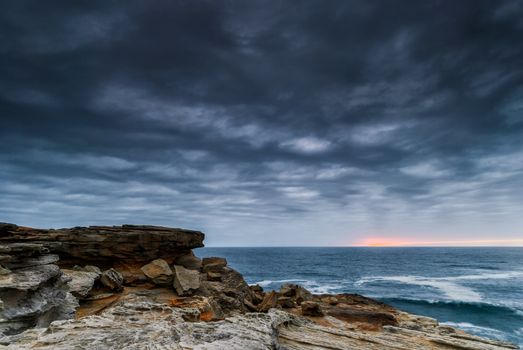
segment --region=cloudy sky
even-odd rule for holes
[[[191,228],[207,232],[207,245],[344,245],[389,242],[428,242],[523,243],[523,2],[519,1],[342,1],[19,1],[3,2],[0,18],[0,220],[39,228],[100,224],[141,223]]]

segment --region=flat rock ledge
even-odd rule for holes
[[[311,350],[328,349],[332,350],[377,349],[417,350],[422,349],[467,349],[490,350],[517,349],[515,346],[471,336],[463,332],[440,326],[435,321],[428,319],[417,320],[415,316],[402,313],[398,315],[403,319],[395,326],[386,326],[380,331],[371,331],[360,329],[357,325],[343,322],[328,316],[318,320],[312,320],[275,308],[270,309],[267,313],[249,313],[234,315],[217,322],[187,321],[189,315],[199,312],[198,303],[181,307],[171,306],[147,296],[130,293],[109,308],[98,314],[74,320],[55,321],[47,328],[34,328],[17,335],[0,338],[0,349],[39,349],[46,350],[87,349],[91,350],[114,349],[224,349],[239,350],[252,349]],[[409,328],[410,322],[418,323],[416,329]]]

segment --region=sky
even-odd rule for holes
[[[41,228],[88,225],[149,224],[204,230],[207,246],[320,246],[397,244],[440,245],[523,245],[523,2],[519,1],[348,1],[56,1],[4,1],[0,17],[0,221]]]

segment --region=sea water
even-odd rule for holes
[[[407,312],[436,318],[441,322],[464,330],[470,333],[496,339],[511,341],[523,347],[523,248],[384,248],[372,247],[314,248],[310,247],[282,248],[206,248],[194,250],[198,256],[219,256],[227,258],[230,266],[242,273],[249,284],[258,284],[267,289],[278,289],[283,283],[293,283],[302,285],[314,293],[356,293],[378,299]]]

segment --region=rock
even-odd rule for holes
[[[291,297],[279,297],[277,301],[277,304],[283,308],[294,308],[296,305],[294,301]]]
[[[295,294],[296,302],[299,306],[300,304],[301,306],[302,302],[309,301],[313,299],[313,297],[311,293],[307,290],[304,288],[298,285],[295,291],[296,295]]]
[[[135,225],[78,227],[63,229],[37,229],[22,227],[12,224],[0,224],[0,244],[7,242],[12,243],[34,243],[60,256],[61,263],[71,266],[75,264],[93,264],[99,266],[112,266],[115,261],[133,263],[139,261],[144,263],[159,258],[171,262],[175,257],[188,254],[191,249],[203,246],[204,233],[197,231],[156,226],[141,226]]]
[[[346,308],[336,308],[328,311],[327,314],[336,318],[343,320],[347,322],[363,322],[375,325],[379,327],[386,325],[397,325],[398,323],[394,316],[389,313],[368,311],[354,310]],[[310,303],[309,301],[304,303]],[[302,309],[304,304],[302,303]]]
[[[204,272],[212,271],[219,272],[225,267],[227,266],[227,262],[225,258],[215,257],[206,257],[202,259],[202,268]]]
[[[220,272],[221,276],[221,281],[215,281],[203,280],[199,293],[200,294],[206,296],[211,296],[220,306],[226,315],[236,312],[247,312],[249,310],[245,303],[246,299],[251,305],[253,301],[253,292],[252,292],[240,273],[228,267],[223,267]]]
[[[123,275],[114,269],[112,268],[103,272],[100,278],[100,281],[102,285],[106,287],[110,290],[112,291],[119,292],[123,290]]]
[[[287,284],[281,285],[279,293],[283,296],[288,297],[292,297],[296,295],[295,290],[297,286],[295,285]]]
[[[200,275],[198,271],[186,269],[186,268],[182,266],[174,265],[174,276],[173,285],[178,295],[183,296],[190,295],[197,291],[196,290],[200,288]]]
[[[80,299],[86,298],[89,294],[95,283],[95,281],[99,279],[101,275],[101,272],[88,271],[74,270],[62,269],[62,271],[69,280],[67,283],[70,292],[76,297]]]
[[[10,270],[6,268],[1,265],[0,266],[0,275],[6,275],[12,272],[10,271],[12,270]]]
[[[212,281],[221,281],[222,277],[222,274],[218,272],[211,271],[207,271],[206,276],[207,276],[207,280]]]
[[[259,312],[268,312],[271,308],[275,308],[277,307],[278,299],[278,293],[274,291],[265,294],[265,297],[264,297],[262,302],[258,305],[258,308]]]
[[[31,327],[45,327],[55,319],[64,319],[73,317],[77,303],[75,298],[68,292],[68,288],[59,267],[55,265],[56,255],[48,254],[49,250],[41,245],[32,243],[28,244],[22,243],[5,243],[0,245],[0,251],[2,262],[10,267],[4,269],[0,275],[0,339],[2,335],[15,334]]]
[[[186,254],[178,257],[174,259],[174,264],[177,265],[182,266],[188,269],[195,270],[200,270],[202,266],[202,260],[195,256],[192,252],[192,251],[188,254]]]
[[[339,303],[338,299],[334,296],[330,296],[323,298],[322,301],[330,305],[337,305]]]
[[[322,310],[318,303],[310,301],[305,301],[301,303],[301,307],[302,315],[305,316],[320,317],[324,315]]]
[[[292,298],[298,305],[305,301],[309,301],[313,298],[311,293],[304,288],[298,285],[292,284],[285,284],[281,286],[280,290],[280,294],[283,296]]]
[[[26,350],[32,349],[47,350],[92,349],[124,349],[129,350],[150,349],[164,349],[181,350],[185,349],[234,350],[254,349],[317,350],[380,350],[384,349],[405,350],[429,349],[434,350],[465,349],[472,350],[497,350],[518,349],[514,345],[468,335],[460,331],[451,335],[437,333],[437,329],[432,328],[415,331],[398,327],[387,326],[381,331],[354,330],[353,328],[321,325],[283,311],[274,309],[265,314],[251,313],[230,317],[222,321],[212,322],[194,322],[198,312],[193,306],[175,307],[130,295],[102,311],[99,315],[85,317],[80,319],[54,322],[48,329],[32,329],[21,334],[0,339],[0,347],[7,344],[7,349]]]
[[[101,276],[102,272],[97,266],[90,265],[86,265],[83,269],[83,271],[95,273]]]
[[[154,283],[161,286],[168,286],[172,284],[173,278],[173,274],[171,269],[166,261],[162,259],[157,259],[142,267],[141,271]]]
[[[199,310],[195,308],[190,308],[188,309],[183,309],[182,316],[183,319],[188,322],[199,322],[200,320],[200,315],[201,315]]]
[[[263,292],[263,288],[259,285],[258,284],[254,285],[250,285],[249,287],[253,292],[258,293],[259,291],[259,293]]]
[[[258,311],[256,306],[248,300],[246,299],[242,302],[244,302],[244,304],[248,310],[248,311],[252,312],[256,312]]]
[[[200,314],[198,319],[205,322],[223,320],[225,317],[220,307],[214,299],[210,298],[202,297],[198,296],[194,296],[189,298],[181,298],[175,299],[171,301],[171,306],[182,309],[189,308],[193,309],[194,308],[198,309]]]
[[[24,350],[35,349],[46,350],[93,349],[124,349],[128,350],[159,349],[181,350],[186,349],[210,349],[251,350],[274,349],[278,347],[277,330],[282,324],[293,324],[295,316],[282,312],[277,313],[240,315],[216,322],[188,322],[183,319],[195,320],[197,312],[194,310],[171,307],[139,298],[134,298],[121,301],[97,315],[76,320],[55,322],[48,330],[42,329],[29,331],[19,336],[1,340],[0,347],[2,343],[9,343],[9,349]]]

